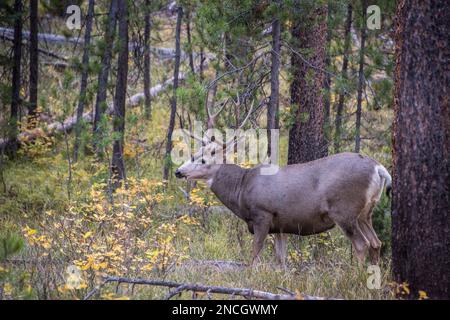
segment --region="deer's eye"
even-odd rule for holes
[[[216,152],[214,149],[211,153],[211,156],[213,156],[217,153]]]
[[[206,163],[204,159],[202,159],[201,163],[202,161],[202,164],[205,164]]]

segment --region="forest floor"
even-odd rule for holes
[[[268,237],[260,262],[254,267],[228,265],[216,261],[229,261],[245,264],[249,263],[251,250],[251,236],[243,222],[221,206],[204,184],[199,183],[191,191],[190,200],[186,199],[179,187],[188,190],[187,181],[171,179],[166,186],[161,180],[162,162],[158,150],[164,140],[166,112],[157,103],[155,107],[152,124],[140,129],[140,124],[130,125],[125,155],[129,181],[127,189],[120,189],[110,198],[108,191],[109,162],[107,158],[100,160],[87,153],[78,163],[69,165],[64,137],[51,138],[44,136],[34,143],[21,148],[19,160],[4,163],[2,167],[2,187],[0,191],[0,236],[15,234],[27,240],[24,249],[1,264],[0,274],[4,284],[3,298],[80,299],[101,282],[101,277],[106,275],[136,278],[159,279],[188,283],[257,289],[270,292],[283,293],[283,289],[316,296],[348,299],[389,299],[393,297],[390,279],[390,257],[387,249],[381,264],[381,289],[369,289],[366,284],[370,275],[365,267],[359,267],[351,254],[350,244],[338,229],[311,237],[290,236],[287,269],[280,269],[273,261],[273,239]],[[111,283],[105,286],[94,298],[111,299],[121,298],[140,299],[161,299],[168,293],[166,288]],[[388,213],[388,201],[384,197],[375,215],[385,217]],[[133,144],[132,139],[147,138],[145,145]],[[74,269],[75,265],[80,272],[80,277],[71,278]],[[214,294],[215,299],[226,298],[230,296]],[[183,293],[181,298],[192,298],[191,293]]]

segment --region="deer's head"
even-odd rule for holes
[[[178,178],[185,178],[189,180],[208,180],[216,171],[219,165],[223,163],[223,153],[226,147],[223,143],[218,141],[213,135],[211,138],[203,139],[201,148],[196,153],[192,155],[191,159],[182,164],[175,172],[175,176]]]

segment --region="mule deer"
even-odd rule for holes
[[[210,164],[220,154],[216,151],[223,151],[235,141],[234,136],[230,141],[222,144],[213,139],[202,141],[203,146],[192,158],[176,170],[176,177],[191,180],[205,180],[218,199],[236,215],[247,223],[249,231],[254,235],[252,264],[257,259],[268,233],[275,234],[275,254],[279,263],[284,265],[287,246],[287,234],[310,235],[327,231],[337,224],[352,243],[357,258],[363,263],[368,252],[372,263],[377,263],[379,259],[381,244],[372,226],[372,210],[380,199],[384,186],[388,195],[391,187],[391,176],[383,166],[369,157],[354,153],[341,153],[306,163],[289,165],[278,169],[274,175],[261,174],[265,164],[248,170],[233,164]],[[230,102],[235,104],[236,109],[249,109],[243,121],[237,129],[242,129],[254,110],[254,99],[249,108],[241,108],[248,101],[237,94],[235,99],[231,97],[220,103],[217,113],[213,102],[210,110],[209,91],[218,84],[219,76],[209,85],[205,103],[208,119],[208,129],[214,127],[216,117]]]
[[[259,172],[264,165],[249,169],[242,168],[233,164],[209,164],[203,159],[205,155],[212,156],[220,146],[213,142],[206,145],[190,160],[176,170],[176,177],[191,180],[203,179],[222,203],[236,215],[247,223],[249,231],[254,234],[252,263],[257,259],[268,233],[275,234],[275,252],[278,262],[283,265],[285,261],[287,234],[310,235],[327,231],[337,224],[352,243],[356,256],[360,262],[364,261],[368,251],[372,263],[378,263],[381,245],[372,225],[372,210],[380,198],[385,184],[387,195],[391,187],[391,176],[383,166],[369,157],[354,153],[341,153],[306,163],[289,165],[281,168],[273,175],[263,175]]]

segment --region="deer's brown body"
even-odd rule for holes
[[[371,158],[353,153],[341,153],[307,163],[290,165],[280,168],[275,175],[263,175],[260,171],[261,167],[246,169],[231,164],[213,165],[203,165],[195,170],[201,174],[194,178],[206,179],[212,190],[225,206],[247,223],[249,231],[254,234],[253,259],[257,257],[268,233],[276,233],[276,257],[283,263],[286,247],[285,234],[311,235],[328,230],[337,224],[352,242],[358,259],[363,260],[368,249],[373,263],[378,261],[381,243],[372,227],[372,209],[380,198],[384,185],[390,186],[391,177],[384,167]],[[179,175],[190,177],[186,166],[181,166],[178,171]]]

